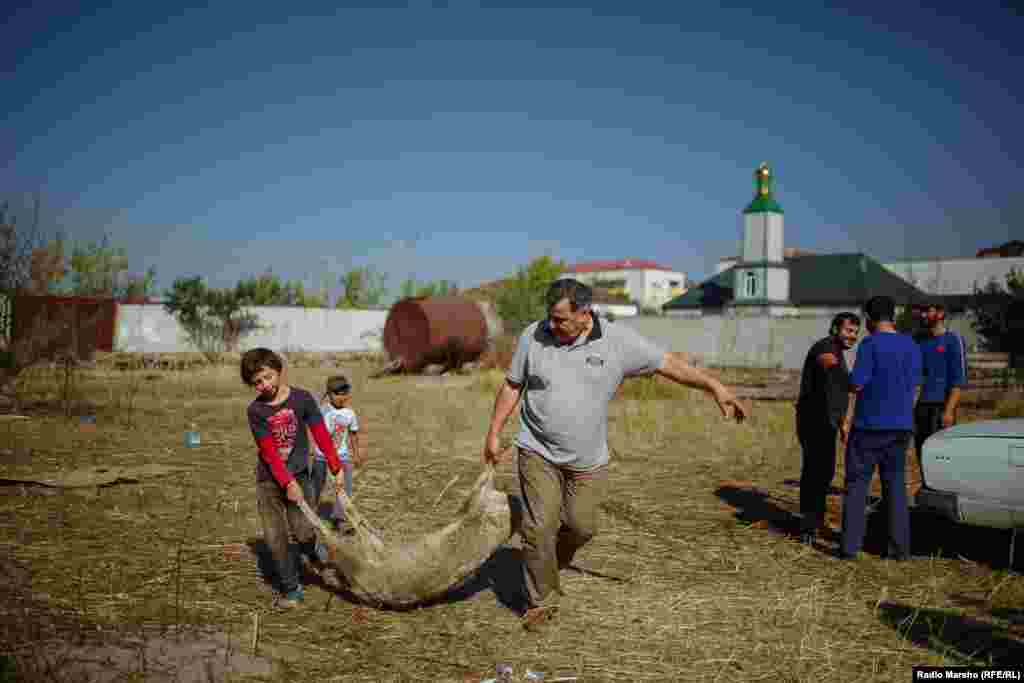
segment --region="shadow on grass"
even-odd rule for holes
[[[467,600],[482,592],[489,590],[493,591],[498,603],[503,607],[517,613],[523,613],[528,605],[522,571],[522,550],[503,545],[482,565],[480,569],[444,596],[427,605],[450,604]]]
[[[1011,531],[1003,529],[996,529],[956,523],[925,511],[911,508],[912,545],[914,555],[968,560],[995,569],[1005,569],[1011,567],[1010,548]],[[1020,568],[1024,563],[1024,553],[1020,549],[1024,535],[1018,534],[1013,567]]]
[[[955,523],[923,510],[910,507],[912,554],[921,557],[935,557],[951,559],[964,559],[996,569],[1004,569],[1010,566],[1010,531]],[[756,487],[722,486],[715,490],[716,495],[736,510],[735,516],[738,521],[786,535],[795,535],[799,533],[800,516],[781,506],[769,493]],[[863,551],[869,555],[885,556],[888,551],[888,514],[885,499],[871,496],[868,501],[868,515]],[[1024,544],[1018,536],[1014,567],[1021,567],[1024,552],[1019,549]],[[824,537],[836,542],[840,540],[838,534],[827,531]],[[841,494],[843,490],[830,487],[830,494]]]
[[[716,489],[715,494],[730,506],[736,509],[735,517],[738,521],[789,536],[799,535],[800,518],[774,501],[771,495],[755,487],[743,487],[728,485]]]
[[[827,495],[836,495],[841,496],[844,492],[843,488],[832,485],[830,485],[827,492]],[[782,484],[799,490],[800,483],[799,479],[785,479]]]
[[[882,603],[877,607],[880,620],[894,629],[904,638],[923,648],[927,648],[949,659],[961,664],[984,665],[1019,665],[1024,659],[1024,642],[1012,637],[1007,630],[986,621],[935,609],[918,609],[895,603]]]
[[[491,590],[501,606],[520,614],[524,612],[529,605],[522,570],[522,551],[503,544],[489,557],[479,569],[443,596],[424,605],[450,604],[467,600],[484,591]],[[509,502],[513,535],[521,528],[524,509],[524,502],[520,496],[509,494]]]

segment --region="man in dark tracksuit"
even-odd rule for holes
[[[843,312],[833,319],[828,336],[816,342],[809,350],[802,370],[800,394],[796,407],[796,429],[802,452],[802,463],[800,485],[801,542],[811,544],[824,517],[826,497],[836,470],[836,439],[839,427],[848,407],[849,371],[844,352],[855,345],[860,329],[860,317],[853,313]]]
[[[924,380],[920,397],[916,405],[914,417],[915,448],[921,473],[923,488],[928,488],[924,479],[922,448],[925,441],[933,434],[954,424],[962,387],[966,381],[965,347],[961,337],[945,328],[945,312],[942,304],[931,304],[923,311],[922,319],[929,334],[919,340],[922,357]]]

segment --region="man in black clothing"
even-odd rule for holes
[[[844,352],[855,346],[860,330],[860,317],[850,311],[836,315],[831,324],[829,335],[815,343],[808,352],[802,371],[800,393],[796,408],[796,429],[802,452],[802,466],[800,484],[801,538],[802,543],[811,544],[824,517],[826,497],[836,469],[836,440],[839,427],[848,407],[849,369]]]

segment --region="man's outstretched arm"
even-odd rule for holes
[[[714,399],[725,416],[740,422],[750,413],[749,408],[736,397],[731,391],[715,378],[689,363],[685,354],[667,352],[661,366],[656,372],[660,375],[682,385],[700,389],[710,394]]]

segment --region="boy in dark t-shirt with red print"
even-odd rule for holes
[[[337,476],[343,465],[325,428],[322,414],[313,396],[305,390],[290,386],[282,381],[283,362],[279,355],[268,349],[256,348],[246,352],[241,359],[241,379],[257,391],[257,397],[249,406],[247,412],[249,424],[258,447],[258,458],[256,470],[258,506],[265,540],[276,566],[283,607],[293,607],[303,600],[304,594],[300,578],[300,558],[289,553],[289,531],[296,537],[301,553],[307,555],[315,567],[321,566],[322,560],[315,553],[315,531],[296,504],[301,500],[314,504],[309,498],[312,488],[310,477],[310,452],[307,427],[327,461],[330,471]]]

